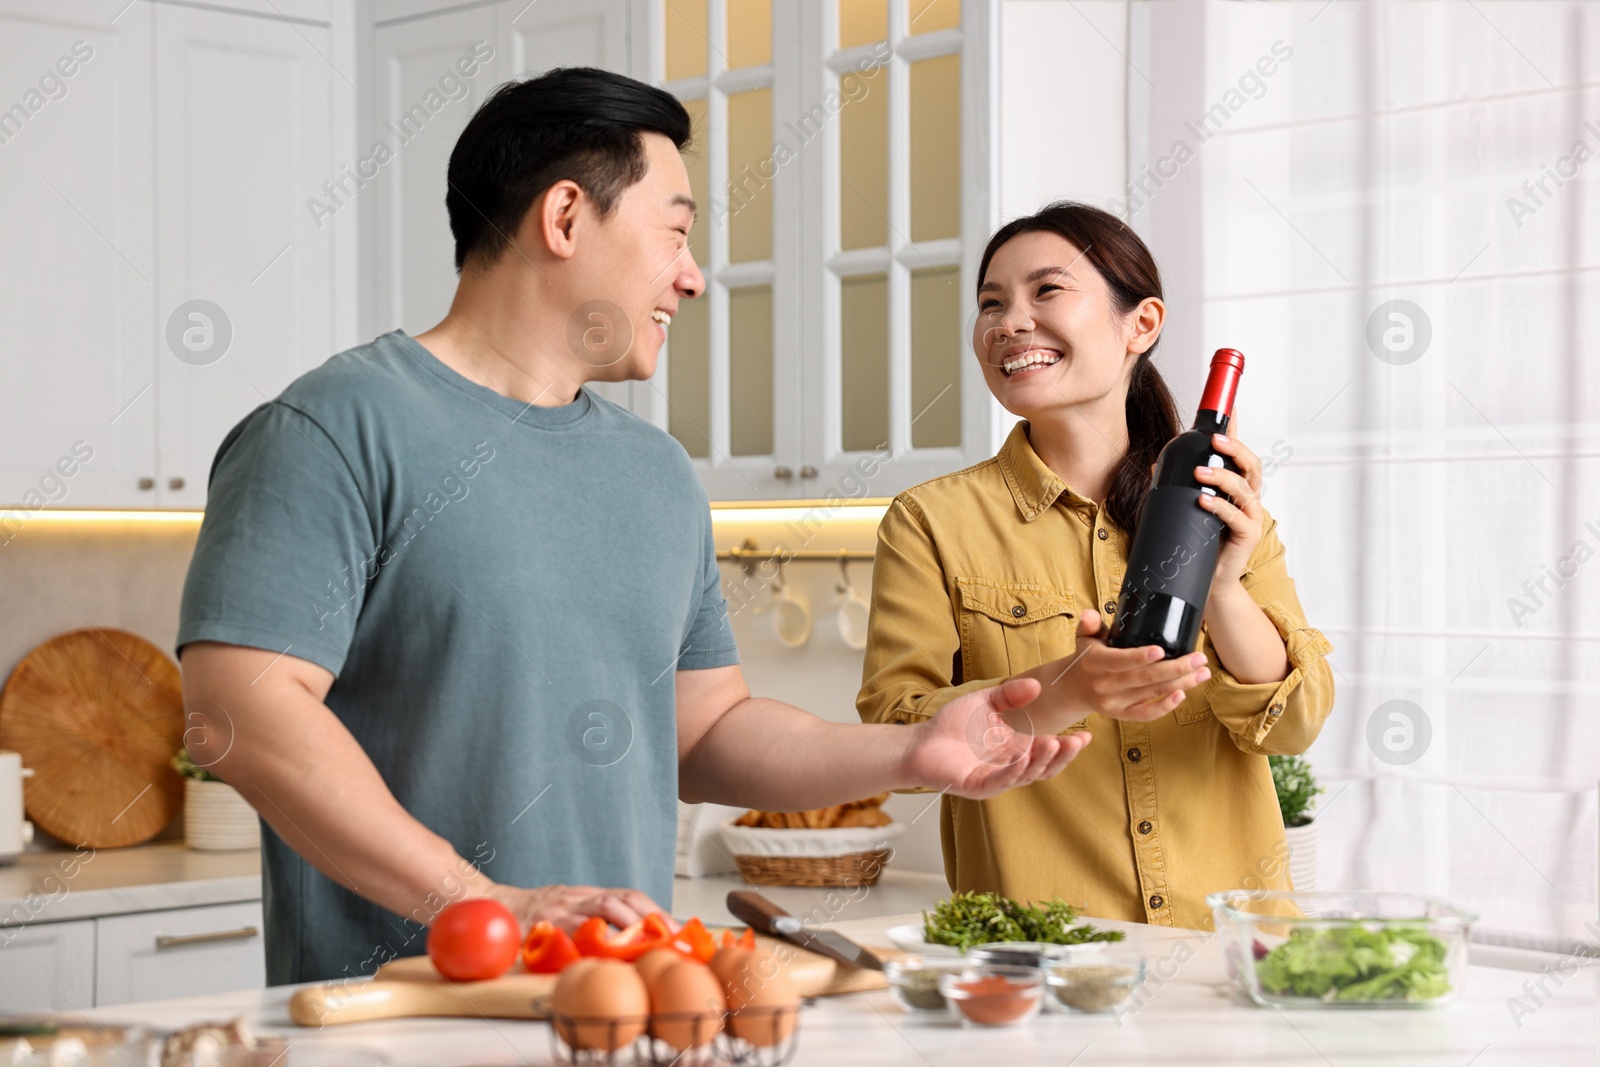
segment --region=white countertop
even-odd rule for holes
[[[1328,1067],[1379,1062],[1415,1067],[1558,1067],[1595,1064],[1600,1057],[1600,967],[1585,968],[1559,986],[1548,978],[1541,1006],[1518,1022],[1507,1007],[1509,997],[1529,998],[1523,986],[1538,975],[1473,965],[1462,1001],[1441,1010],[1364,1010],[1277,1012],[1235,1001],[1225,989],[1221,949],[1206,933],[1111,922],[1097,924],[1127,931],[1127,946],[1145,954],[1151,968],[1148,1002],[1124,1018],[1047,1014],[1020,1028],[968,1030],[942,1020],[927,1021],[904,1014],[884,991],[821,999],[804,1008],[796,1066],[848,1064],[1005,1065],[1185,1064],[1196,1065],[1284,1064]],[[549,1028],[543,1023],[490,1020],[415,1020],[358,1024],[315,1031],[294,1028],[287,1017],[288,986],[266,990],[105,1008],[85,1013],[98,1022],[141,1022],[166,1028],[241,1015],[258,1031],[278,1032],[309,1051],[375,1051],[402,1065],[552,1063]],[[843,920],[836,927],[860,942],[883,944],[886,928],[918,917],[908,914]]]
[[[255,900],[262,898],[259,850],[212,852],[191,850],[179,841],[117,849],[43,850],[26,852],[14,862],[0,867],[0,927]]]
[[[815,923],[833,923],[917,912],[950,894],[944,876],[886,869],[876,885],[857,889],[763,886],[750,884],[737,874],[675,879],[672,906],[673,915],[683,918],[698,916],[707,922],[740,925],[725,908],[729,890],[755,890],[796,916]]]

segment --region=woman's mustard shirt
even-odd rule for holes
[[[1211,927],[1205,895],[1228,888],[1289,888],[1283,828],[1266,755],[1303,752],[1316,737],[1333,704],[1334,684],[1325,656],[1333,647],[1304,617],[1271,516],[1241,582],[1283,635],[1292,669],[1282,682],[1243,685],[1223,669],[1204,629],[1200,641],[1213,675],[1169,715],[1150,723],[1122,722],[1094,714],[1076,726],[1090,730],[1094,740],[1059,776],[982,801],[942,797],[941,826],[947,879],[954,890],[996,891],[1024,901],[1060,897],[1090,916],[1193,928]],[[996,458],[908,490],[893,501],[880,525],[872,582],[872,607],[858,711],[864,722],[906,723],[930,716],[952,698],[1074,652],[1079,613],[1092,606],[1111,619],[1126,567],[1127,539],[1096,503],[1073,492],[1033,451],[1023,422],[1014,429]]]

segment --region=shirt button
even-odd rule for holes
[[[1104,603],[1104,612],[1109,615],[1114,613],[1116,606],[1115,601],[1109,600]]]
[[[1126,757],[1131,762],[1139,762],[1142,757],[1142,754],[1139,748],[1135,747],[1127,750]]]
[[[1153,827],[1152,823],[1147,820],[1139,822],[1137,829],[1140,834],[1148,834],[1152,831]]]
[[[1101,540],[1106,540],[1109,535],[1107,530],[1103,528],[1097,529],[1097,537]]]
[[[1149,905],[1152,910],[1160,910],[1164,904],[1164,898],[1159,895],[1152,895],[1149,899]]]
[[[1021,605],[1015,605],[1012,610],[1012,616],[1019,618],[1026,614],[1025,608]]]
[[[1268,713],[1269,715],[1274,716],[1280,715],[1284,710],[1284,705],[1280,703],[1269,706]]]

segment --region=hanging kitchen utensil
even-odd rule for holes
[[[866,647],[871,603],[855,587],[848,576],[848,556],[842,551],[839,558],[840,576],[836,586],[838,597],[836,607],[838,628],[842,641],[852,650],[861,650]]]

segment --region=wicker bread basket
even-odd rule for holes
[[[890,842],[905,829],[899,822],[877,827],[853,827],[826,829],[773,829],[738,826],[730,819],[721,826],[723,840],[742,876],[751,884],[820,887],[875,885],[893,852]]]

